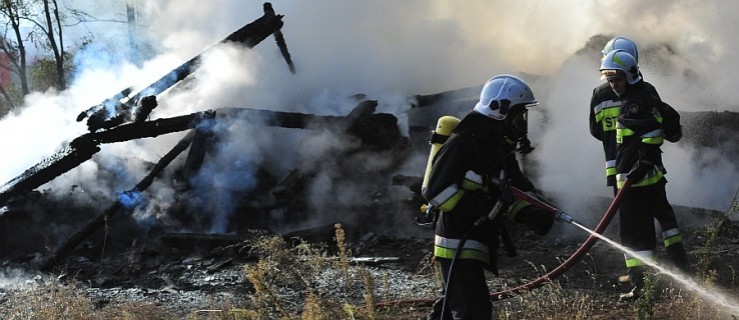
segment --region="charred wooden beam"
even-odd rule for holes
[[[212,250],[216,248],[236,245],[243,242],[248,241],[252,242],[256,240],[260,237],[270,234],[263,230],[247,230],[242,234],[238,235],[218,234],[188,233],[170,233],[160,236],[158,240],[162,246],[184,250]]]
[[[113,110],[116,106],[120,104],[120,100],[128,97],[133,90],[133,87],[128,87],[117,93],[111,97],[106,99],[99,104],[79,114],[76,120],[78,122],[82,121],[83,119],[87,117],[93,112],[99,109],[104,110]]]
[[[198,112],[187,115],[168,118],[164,118],[151,121],[136,123],[131,123],[119,126],[115,128],[99,132],[85,134],[98,143],[111,143],[120,142],[143,138],[154,137],[165,134],[183,131],[195,128],[205,120],[212,119],[215,115],[213,110],[202,112]]]
[[[346,131],[347,130],[358,121],[374,113],[378,104],[376,100],[364,100],[359,102],[351,112],[344,117],[338,125],[337,128],[342,131]]]
[[[0,187],[0,207],[15,196],[24,194],[48,182],[88,160],[100,150],[99,144],[120,142],[149,137],[154,137],[164,134],[182,131],[198,127],[204,121],[210,121],[215,115],[214,111],[210,110],[177,117],[159,119],[151,121],[131,123],[103,131],[85,134],[75,139],[67,146],[52,156],[46,159]],[[308,114],[241,108],[231,108],[219,109],[217,113],[219,117],[224,118],[238,117],[251,121],[256,125],[276,126],[280,127],[305,129],[318,124],[322,124],[330,126],[346,127],[346,123],[351,123],[352,119],[359,119],[373,111],[372,103],[364,102],[359,104],[355,110],[346,117],[336,116],[320,116]]]
[[[73,140],[69,145],[0,187],[0,207],[13,197],[24,194],[52,180],[58,176],[76,167],[82,163],[92,158],[94,154],[100,151],[99,144],[119,142],[148,137],[153,137],[164,134],[182,131],[194,128],[204,120],[211,119],[215,116],[212,111],[194,113],[189,115],[146,122],[129,124],[101,132],[85,134]]]
[[[120,211],[128,208],[124,200],[123,202],[120,197],[107,208],[104,213],[96,217],[80,230],[74,234],[55,250],[53,254],[42,266],[42,270],[50,270],[85,239],[103,226],[116,214]],[[191,132],[183,138],[163,157],[160,160],[144,178],[132,189],[123,193],[122,196],[126,196],[135,193],[139,193],[147,189],[152,183],[155,177],[159,175],[181,152],[188,148],[194,136],[194,132]]]
[[[295,68],[293,63],[284,38],[283,33],[279,29],[273,33],[274,37],[275,37],[276,43],[292,74],[295,74]],[[267,2],[268,3],[264,3],[263,7],[265,15],[275,15],[275,13],[271,3]]]
[[[133,122],[142,122],[146,120],[149,116],[153,109],[157,107],[158,103],[155,95],[151,95],[142,98],[138,103],[138,107],[135,112]]]
[[[11,180],[0,187],[0,207],[13,197],[27,193],[88,160],[101,149],[97,145],[90,137],[83,136],[76,139],[67,146],[53,155],[27,170],[17,177]]]
[[[173,86],[193,73],[200,63],[204,52],[211,48],[212,46],[176,68],[123,102],[119,101],[129,94],[121,95],[124,91],[83,112],[76,118],[78,122],[89,116],[87,123],[90,132],[114,127],[123,123],[133,120],[131,110],[139,100],[146,96],[157,95]],[[265,15],[235,31],[217,43],[235,42],[243,44],[248,48],[252,48],[271,35],[281,29],[284,24],[282,20],[283,15],[276,15],[269,4],[269,13],[266,9],[268,3],[265,3]],[[112,110],[116,110],[116,115],[110,118]]]
[[[227,119],[234,118],[239,118],[249,121],[253,124],[298,129],[306,129],[321,124],[332,126],[344,121],[345,117],[341,116],[322,116],[310,114],[255,109],[243,108],[222,108],[218,110],[218,117]]]
[[[405,143],[404,139],[399,129],[397,119],[394,115],[386,113],[376,113],[359,119],[351,126],[347,129],[347,133],[360,139],[361,143],[361,150],[377,152],[386,151],[394,149]]]
[[[191,176],[198,172],[204,161],[207,150],[207,140],[213,136],[212,131],[199,128],[195,128],[195,136],[192,142],[184,164],[181,170],[181,175],[185,177]],[[184,180],[188,182],[188,179]]]

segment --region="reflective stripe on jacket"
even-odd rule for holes
[[[453,184],[447,187],[429,201],[433,205],[443,211],[452,211],[454,208],[464,195],[465,191],[480,190],[483,186],[482,176],[469,169],[465,174],[465,176],[461,184],[461,187],[456,184]]]
[[[487,264],[490,262],[490,254],[488,245],[473,239],[467,239],[464,244],[459,258],[462,259],[471,259],[480,261]],[[453,259],[461,241],[461,239],[448,238],[438,235],[435,236],[434,256],[449,259]]]
[[[632,183],[631,187],[638,187],[652,185],[658,182],[665,177],[665,170],[663,166],[654,165],[647,173],[643,179],[635,183]],[[621,174],[616,175],[618,189],[622,188],[625,182],[628,177],[628,173]]]
[[[602,142],[605,158],[605,172],[607,180],[607,185],[614,185],[616,172],[615,167],[615,163],[617,147],[616,140],[616,124],[620,109],[621,103],[618,97],[613,91],[608,83],[604,83],[594,89],[590,105],[590,116],[589,118],[591,135]]]

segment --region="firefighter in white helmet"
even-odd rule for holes
[[[600,69],[601,73],[606,79],[612,91],[617,95],[620,106],[616,121],[616,132],[617,150],[615,159],[616,179],[617,188],[621,188],[627,178],[632,182],[631,187],[624,191],[619,214],[621,244],[637,252],[638,256],[625,255],[626,265],[632,291],[621,296],[623,298],[634,298],[639,296],[644,285],[644,273],[648,270],[643,258],[653,259],[657,236],[655,230],[654,219],[658,220],[661,226],[663,243],[670,262],[676,267],[685,272],[690,272],[690,267],[673,209],[667,199],[665,186],[667,182],[660,148],[664,140],[660,110],[662,102],[655,93],[653,87],[643,81],[636,59],[625,50],[613,50],[603,58]]]
[[[593,89],[590,105],[589,127],[591,135],[602,142],[605,158],[605,174],[607,179],[607,185],[613,188],[614,196],[617,191],[615,180],[616,132],[616,121],[621,103],[618,97],[607,82],[605,82]],[[635,43],[629,38],[622,36],[618,36],[611,39],[604,47],[602,51],[603,59],[608,53],[619,49],[627,52],[638,61],[638,51]],[[651,84],[644,82],[645,90],[650,91],[654,95],[659,98],[656,89]]]
[[[607,42],[602,51],[603,57],[612,51],[621,49],[625,51],[631,55],[638,61],[638,50],[636,45],[634,41],[627,37],[623,36],[616,36]]]
[[[516,252],[501,220],[505,217],[519,223],[527,224],[536,234],[545,235],[550,229],[554,220],[551,214],[524,201],[517,201],[497,183],[501,181],[524,191],[532,191],[534,187],[521,171],[515,155],[515,142],[506,133],[506,120],[512,113],[538,104],[531,89],[523,80],[511,75],[498,75],[488,80],[481,91],[480,98],[473,110],[460,121],[434,158],[427,186],[422,195],[441,212],[436,224],[434,254],[440,264],[445,284],[444,296],[437,301],[428,319],[439,319],[443,313],[445,319],[491,319],[492,307],[484,272],[486,268],[497,274],[496,253],[501,241],[508,251],[508,256],[515,256]]]

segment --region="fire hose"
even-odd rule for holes
[[[490,293],[490,297],[492,301],[496,301],[506,299],[530,290],[537,288],[561,275],[581,259],[592,247],[597,242],[598,237],[594,235],[590,235],[574,253],[558,266],[546,274],[529,282],[513,288],[497,292]],[[623,187],[619,190],[599,222],[593,230],[596,234],[602,234],[610,223],[618,208],[625,192],[631,185],[631,180],[627,179],[624,183]],[[509,187],[514,196],[519,199],[524,199],[532,204],[550,212],[559,220],[565,222],[570,223],[574,220],[561,210],[551,205],[516,188]],[[437,299],[429,298],[424,299],[410,299],[382,302],[375,305],[377,307],[382,307],[394,305],[430,305]]]

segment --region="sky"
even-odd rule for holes
[[[662,98],[680,111],[739,111],[739,92],[735,88],[739,75],[739,64],[732,54],[738,51],[739,3],[716,0],[700,1],[463,1],[272,1],[276,13],[284,15],[282,31],[298,72],[291,74],[271,37],[251,50],[217,43],[238,28],[262,16],[262,2],[235,0],[194,1],[142,0],[134,3],[139,11],[141,27],[140,41],[147,41],[153,52],[140,65],[128,60],[127,26],[119,22],[97,22],[80,25],[66,33],[71,37],[92,36],[94,45],[74,59],[79,68],[68,90],[33,93],[26,98],[25,104],[0,120],[0,150],[13,150],[0,155],[0,184],[14,178],[87,130],[84,122],[75,122],[76,115],[130,85],[141,89],[197,54],[202,54],[203,62],[188,90],[161,94],[152,118],[164,118],[224,107],[236,107],[345,116],[355,105],[348,97],[360,92],[379,102],[377,112],[393,113],[403,124],[409,121],[407,97],[481,85],[491,76],[503,73],[534,75],[536,80],[529,83],[541,105],[531,112],[531,136],[536,148],[532,156],[541,166],[533,179],[541,191],[558,194],[559,206],[576,218],[591,220],[601,215],[591,207],[596,198],[610,196],[610,189],[604,185],[602,145],[588,134],[587,119],[591,92],[600,82],[598,53],[575,55],[595,35],[623,35],[634,39],[642,52],[641,67],[646,80],[656,86]],[[249,164],[262,163],[278,175],[330,149],[336,138],[319,133],[295,137],[294,133],[233,123],[221,124],[230,143],[218,146],[219,163],[200,179],[205,189],[223,191],[225,177],[247,177]],[[686,143],[666,144],[663,149],[668,173],[668,197],[673,204],[726,211],[739,185],[738,166],[718,152],[697,151]],[[75,184],[104,199],[131,187],[146,174],[145,162],[157,162],[184,134],[171,134],[154,138],[104,145],[95,158],[62,175],[40,189],[65,190]],[[342,204],[369,200],[364,187],[342,185],[325,185],[312,191],[317,209],[337,200]],[[125,20],[125,2],[109,0],[95,1],[67,0],[68,4],[106,20]],[[174,191],[163,185],[153,185],[150,198],[164,208],[173,204]],[[420,156],[399,169],[399,174],[422,176],[426,159]],[[242,180],[236,189],[218,193],[218,203],[225,203],[252,182]],[[229,208],[220,207],[212,211],[228,216]],[[702,168],[693,165],[700,160],[711,164]],[[331,181],[329,171],[321,181]],[[139,212],[144,218],[154,212]],[[222,224],[211,231],[222,231]]]

